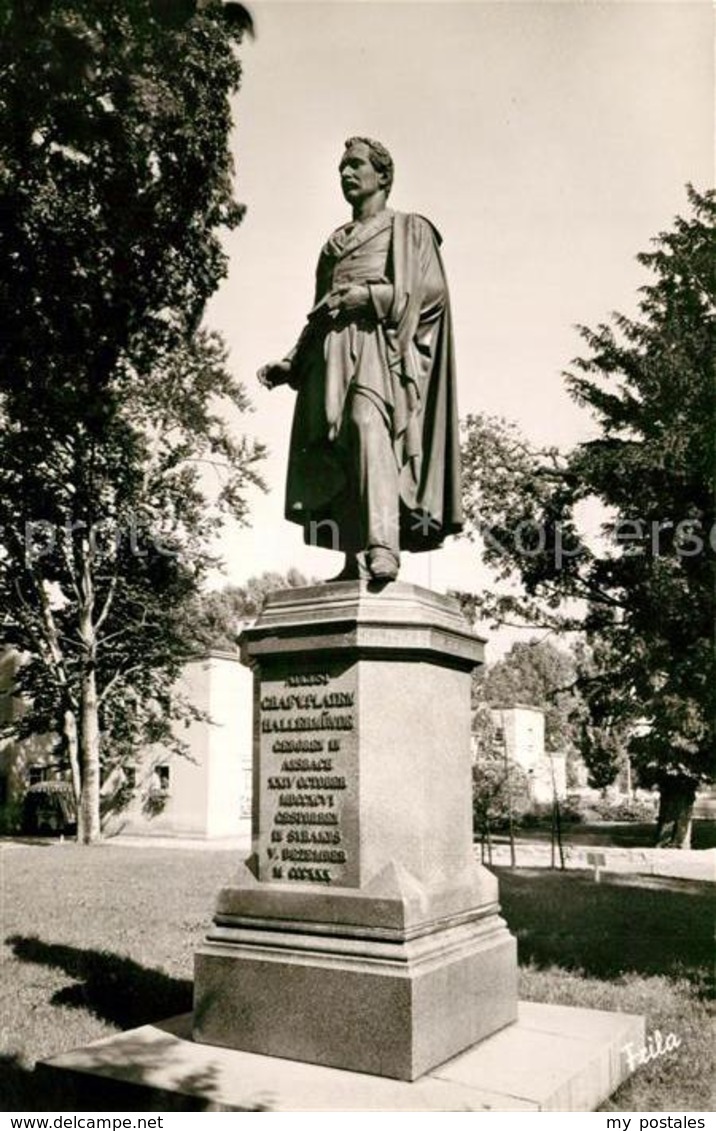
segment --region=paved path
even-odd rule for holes
[[[703,850],[677,850],[650,848],[627,848],[564,844],[565,868],[572,870],[594,870],[594,862],[587,859],[588,855],[601,855],[605,858],[601,869],[606,873],[639,874],[716,883],[716,848]],[[104,841],[105,846],[137,849],[166,848],[201,851],[228,851],[245,857],[251,850],[250,834],[241,834],[236,836],[210,839],[160,836],[117,836]],[[516,840],[516,866],[526,868],[547,868],[551,866],[551,849],[549,843],[521,840]],[[60,840],[50,838],[2,838],[2,847],[33,845],[62,848]],[[492,863],[499,866],[510,866],[510,852],[508,843],[492,843]],[[475,844],[475,854],[477,861],[481,859],[480,845]],[[74,840],[66,839],[63,844],[73,844]]]
[[[716,882],[716,849],[696,850],[680,850],[652,848],[627,848],[564,844],[565,865],[567,869],[583,869],[594,870],[594,862],[588,860],[587,856],[604,856],[602,870],[607,873],[640,874],[712,882]],[[516,867],[551,867],[551,846],[547,843],[516,840]],[[503,867],[510,864],[510,845],[499,843],[492,846],[492,863]],[[476,846],[476,858],[480,860],[480,847]]]

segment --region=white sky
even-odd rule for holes
[[[254,382],[258,365],[283,355],[293,345],[311,303],[315,262],[326,235],[349,216],[338,185],[337,167],[345,138],[356,133],[376,137],[390,147],[397,169],[390,207],[427,215],[441,232],[454,313],[460,413],[484,411],[516,420],[532,440],[569,445],[587,433],[590,419],[568,399],[560,373],[581,349],[574,323],[593,325],[616,309],[633,310],[635,292],[646,276],[633,257],[686,206],[684,184],[709,187],[714,178],[714,104],[712,11],[710,3],[566,0],[519,2],[376,0],[249,0],[258,37],[242,44],[243,84],[235,103],[236,196],[249,207],[244,223],[227,239],[231,275],[210,306],[208,322],[223,332],[230,346],[232,367],[250,391],[257,412],[239,423],[269,444],[272,453],[264,471],[272,493],[252,500],[252,528],[228,533],[222,544],[227,580],[240,582],[259,570],[297,567],[323,578],[340,569],[338,556],[303,545],[301,530],[283,521],[283,483],[294,394],[286,388],[267,393]],[[455,541],[436,554],[408,556],[401,578],[435,587],[477,588],[484,580],[476,548]]]

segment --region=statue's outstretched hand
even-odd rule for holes
[[[268,363],[260,368],[257,374],[258,382],[269,390],[281,385],[289,382],[291,371],[291,365],[290,361],[283,360],[281,361]]]

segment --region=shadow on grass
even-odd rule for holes
[[[0,1057],[0,1110],[11,1111],[145,1111],[269,1111],[274,1097],[266,1094],[248,1095],[242,1106],[224,1104],[221,1092],[221,1071],[205,1045],[197,1067],[192,1067],[190,1018],[175,1017],[191,1011],[192,983],[142,966],[128,958],[109,953],[44,942],[37,937],[13,936],[6,940],[17,960],[62,970],[77,982],[60,990],[50,999],[53,1005],[87,1009],[99,1018],[123,1029],[134,1029],[152,1023],[152,1029],[139,1034],[127,1033],[85,1048],[80,1056],[60,1054],[62,1065],[40,1063],[31,1072],[14,1056]]]
[[[7,1111],[25,1111],[46,1110],[38,1106],[38,1091],[34,1072],[23,1066],[18,1057],[10,1055],[0,1055],[0,1110]],[[47,1110],[52,1110],[48,1105]],[[42,1098],[44,1104],[44,1094]]]
[[[500,895],[504,917],[518,940],[520,962],[530,962],[542,968],[554,965],[608,980],[628,972],[685,977],[706,993],[713,978],[714,885],[685,881],[655,887],[650,877],[644,883],[640,876],[621,877],[613,884],[608,877],[599,884],[583,873],[496,868],[500,881]]]
[[[5,940],[18,960],[62,970],[77,981],[74,985],[63,988],[53,995],[51,1004],[90,1010],[97,1017],[123,1029],[135,1027],[191,1010],[192,1000],[192,984],[190,980],[176,979],[157,970],[144,967],[128,958],[106,952],[44,942],[34,936],[14,935]]]
[[[47,836],[43,837],[38,835],[29,836],[25,835],[7,835],[5,836],[0,836],[0,845],[16,845],[48,848],[59,844],[59,838],[55,836]]]

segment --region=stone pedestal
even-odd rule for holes
[[[455,601],[411,585],[392,584],[377,592],[362,581],[272,593],[260,618],[242,637],[242,657],[255,672],[252,850],[237,884],[220,892],[214,926],[196,957],[194,1039],[206,1043],[411,1081],[516,1019],[516,947],[498,913],[496,878],[475,863],[472,848],[470,725],[470,672],[482,659],[483,643],[468,630]]]

